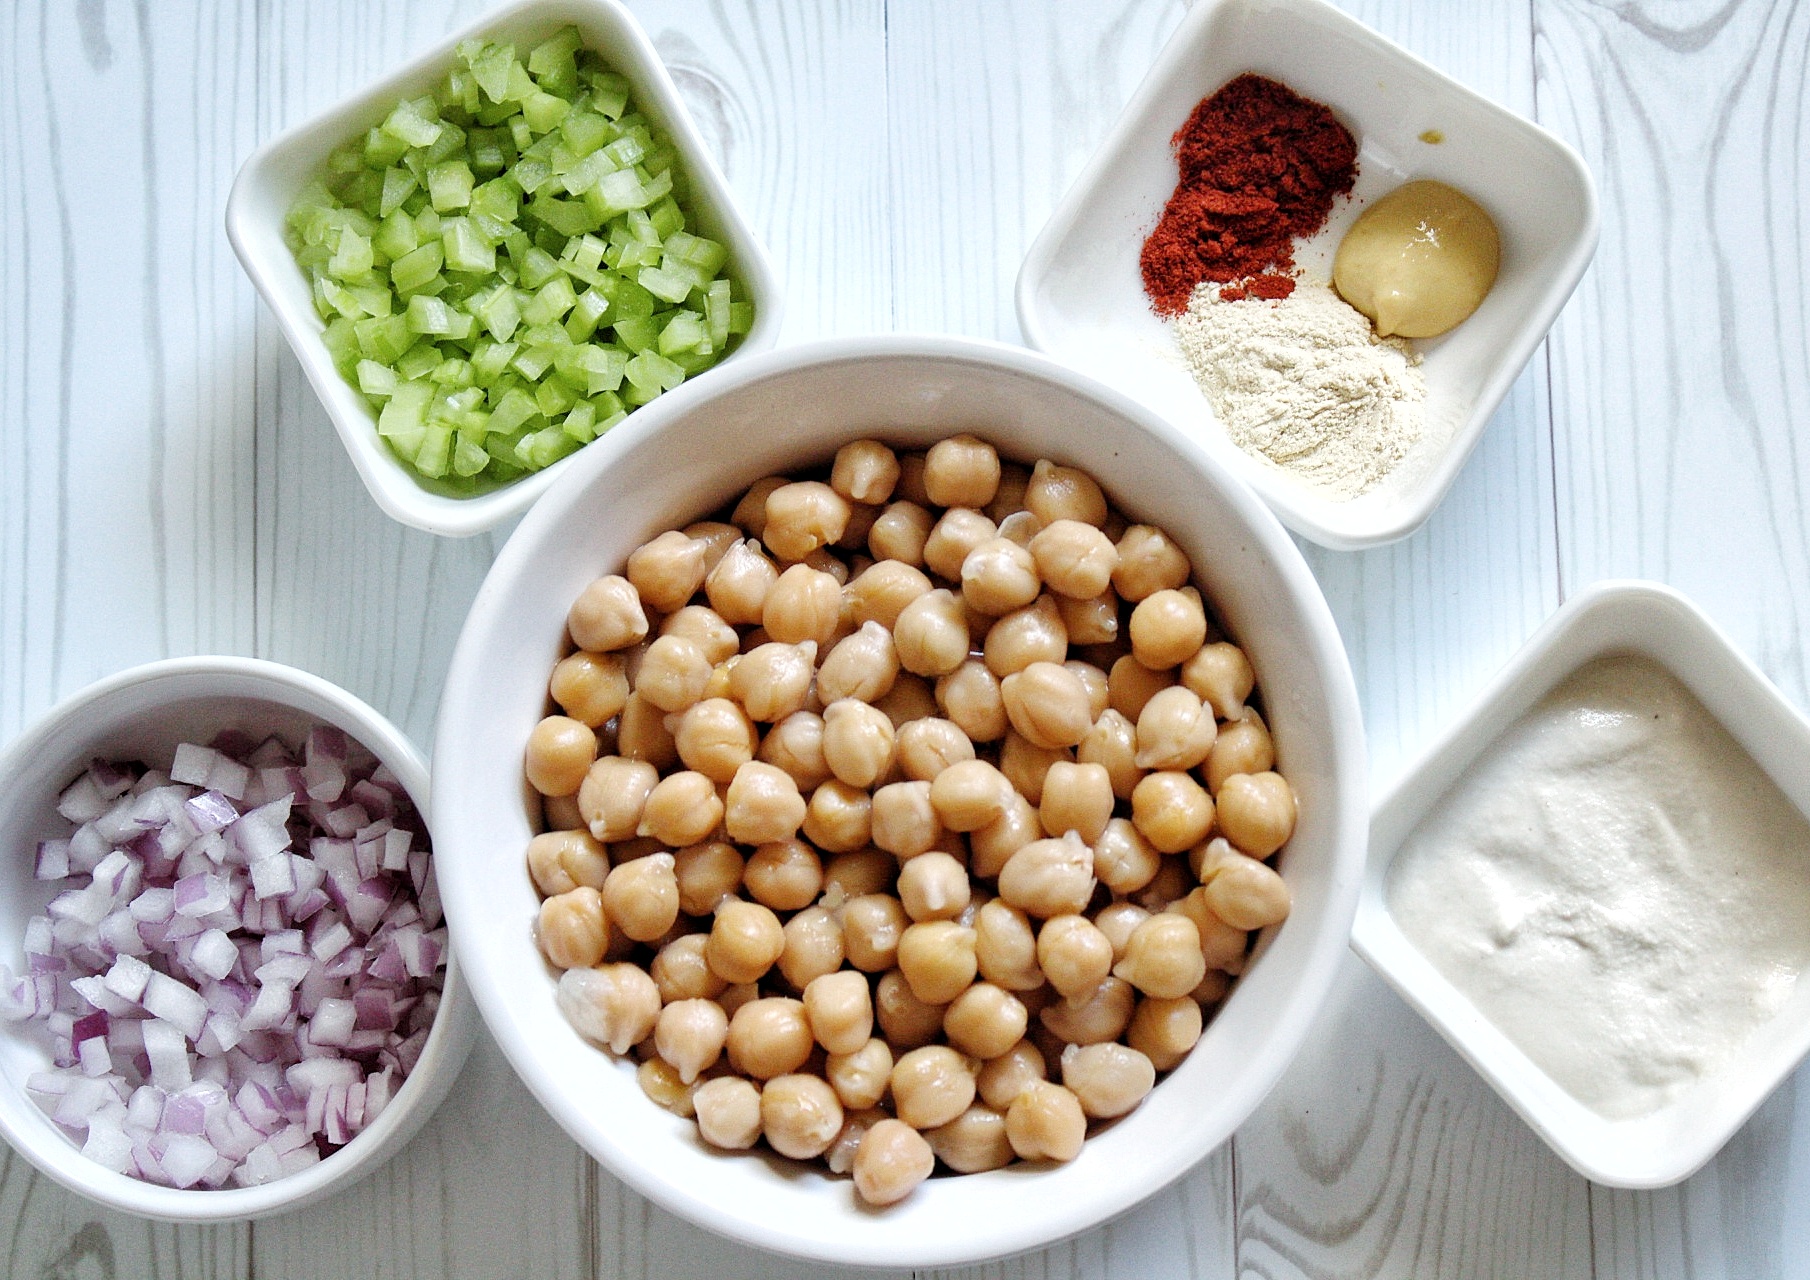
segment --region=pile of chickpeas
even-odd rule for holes
[[[1159,528],[1126,523],[1087,473],[1045,460],[1025,469],[968,434],[911,453],[862,439],[841,448],[825,478],[768,477],[747,490],[727,517],[660,534],[584,589],[568,613],[573,650],[551,673],[552,713],[531,732],[524,763],[547,822],[526,853],[539,892],[538,943],[558,971],[557,1003],[579,1033],[619,1055],[634,1054],[646,1094],[696,1124],[704,1143],[731,1152],[758,1144],[850,1175],[863,1202],[890,1205],[942,1165],[955,1173],[1076,1157],[1090,1126],[1128,1113],[1192,1048],[1259,930],[1287,916],[1290,893],[1268,860],[1293,832],[1296,797],[1279,773],[1245,653],[1217,633],[1182,550]]]

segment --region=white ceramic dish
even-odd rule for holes
[[[314,723],[332,723],[366,746],[396,774],[425,816],[429,782],[425,763],[413,744],[367,704],[316,676],[274,663],[235,657],[194,657],[150,663],[101,681],[56,706],[0,753],[0,777],[7,779],[0,817],[0,955],[17,971],[26,921],[41,912],[56,890],[33,877],[32,854],[38,840],[69,828],[54,809],[58,793],[93,759],[166,759],[181,741],[207,741],[228,727],[299,741]],[[478,1021],[455,959],[449,957],[441,1007],[419,1062],[379,1119],[342,1149],[300,1173],[258,1187],[181,1190],[140,1181],[91,1162],[24,1091],[27,1075],[50,1066],[45,1046],[19,1027],[0,1027],[0,1132],[30,1162],[66,1187],[123,1212],[170,1221],[209,1222],[249,1219],[288,1211],[335,1193],[367,1175],[402,1148],[442,1101],[470,1050]]]
[[[395,72],[263,145],[242,165],[229,197],[225,217],[228,236],[243,267],[273,312],[372,497],[386,513],[406,525],[446,536],[477,534],[521,514],[569,465],[570,457],[489,493],[471,497],[442,496],[421,486],[379,440],[370,404],[336,370],[320,336],[324,326],[313,305],[310,286],[283,237],[289,206],[332,151],[382,119],[399,100],[426,92],[445,75],[459,43],[474,38],[508,40],[525,49],[569,24],[580,28],[586,44],[629,80],[636,105],[673,140],[690,181],[691,205],[705,233],[730,247],[731,273],[755,307],[754,326],[721,364],[773,346],[781,321],[782,299],[770,260],[743,217],[654,47],[632,15],[615,0],[528,0],[489,15],[443,40]]]
[[[1595,249],[1599,220],[1593,184],[1579,156],[1562,141],[1454,81],[1321,0],[1205,0],[1190,10],[1125,110],[1032,245],[1017,280],[1017,312],[1027,343],[1138,398],[1205,445],[1236,474],[1251,483],[1291,529],[1329,548],[1358,549],[1405,537],[1427,519],[1453,482],[1489,419],[1574,288]],[[1497,283],[1476,314],[1446,337],[1418,342],[1429,390],[1427,434],[1394,475],[1356,500],[1337,501],[1231,443],[1184,364],[1169,326],[1153,312],[1142,287],[1138,255],[1177,181],[1171,139],[1197,103],[1245,70],[1271,77],[1332,109],[1360,142],[1359,177],[1352,199],[1336,205],[1327,228],[1296,258],[1306,273],[1325,281],[1330,275],[1331,252],[1363,205],[1411,177],[1437,178],[1470,193],[1491,213],[1502,233],[1502,264]],[[1444,135],[1437,146],[1420,140],[1431,129]]]
[[[1675,675],[1750,754],[1799,810],[1810,815],[1810,721],[1806,721],[1690,602],[1670,588],[1644,582],[1603,582],[1573,598],[1529,640],[1474,707],[1443,735],[1378,805],[1371,829],[1370,854],[1352,945],[1491,1083],[1511,1106],[1578,1172],[1602,1184],[1633,1188],[1661,1187],[1683,1180],[1711,1158],[1810,1049],[1810,983],[1799,983],[1785,1008],[1746,1042],[1736,1060],[1644,1118],[1609,1121],[1565,1091],[1444,978],[1406,936],[1386,907],[1385,884],[1391,863],[1406,836],[1490,744],[1565,677],[1599,655],[1624,653],[1646,656]]]
[[[1262,1099],[1295,1052],[1343,953],[1363,849],[1366,783],[1360,716],[1346,658],[1324,600],[1294,545],[1256,497],[1199,448],[1132,400],[1023,349],[945,338],[888,337],[820,343],[750,359],[706,385],[681,387],[584,454],[515,532],[479,592],[454,655],[442,700],[434,761],[442,891],[479,1008],[519,1074],[564,1128],[614,1173],[669,1210],[744,1242],[818,1261],[899,1268],[955,1265],[1037,1247],[1082,1231],[1159,1190],[1224,1141]],[[1191,555],[1225,621],[1253,658],[1285,772],[1299,792],[1301,821],[1279,864],[1294,893],[1294,913],[1272,934],[1191,1056],[1133,1113],[1090,1141],[1074,1164],[932,1180],[886,1211],[859,1208],[850,1184],[780,1160],[710,1153],[687,1122],[656,1108],[639,1092],[630,1063],[613,1062],[565,1024],[532,932],[539,902],[520,855],[538,827],[522,776],[522,744],[547,707],[546,676],[566,647],[565,615],[580,590],[652,534],[693,521],[765,474],[827,460],[842,443],[868,434],[919,448],[961,430],[979,431],[1017,458],[1051,457],[1089,470],[1127,512],[1165,527]]]

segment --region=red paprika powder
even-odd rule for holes
[[[1357,143],[1326,106],[1307,99],[1277,81],[1248,73],[1234,79],[1198,105],[1172,140],[1181,177],[1158,223],[1145,242],[1139,259],[1146,291],[1159,315],[1184,312],[1194,287],[1205,280],[1226,285],[1221,298],[1286,297],[1293,291],[1293,246],[1296,238],[1311,236],[1323,226],[1336,197],[1350,193],[1356,177]]]

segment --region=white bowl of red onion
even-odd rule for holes
[[[318,677],[273,663],[231,656],[153,662],[101,681],[57,706],[0,753],[0,850],[0,1133],[33,1164],[63,1185],[125,1213],[176,1221],[240,1220],[288,1211],[342,1189],[399,1151],[444,1097],[472,1044],[477,1019],[445,939],[425,827],[427,768],[413,744],[365,703]]]

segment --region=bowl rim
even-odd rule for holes
[[[1036,296],[1098,187],[1110,179],[1118,157],[1137,134],[1139,118],[1166,98],[1168,83],[1193,60],[1211,28],[1227,10],[1289,10],[1310,15],[1357,47],[1401,63],[1501,121],[1502,125],[1551,152],[1576,180],[1583,216],[1578,235],[1559,259],[1533,313],[1545,319],[1539,326],[1522,325],[1482,383],[1468,416],[1456,427],[1438,462],[1392,507],[1394,518],[1376,520],[1370,527],[1337,527],[1318,512],[1337,504],[1304,497],[1245,458],[1234,444],[1211,437],[1198,442],[1216,457],[1240,454],[1233,473],[1252,486],[1287,527],[1321,546],[1340,551],[1364,550],[1404,539],[1424,524],[1443,501],[1511,387],[1551,329],[1592,260],[1600,235],[1600,206],[1593,177],[1578,151],[1563,138],[1478,92],[1325,0],[1202,0],[1185,15],[1114,122],[1063,195],[1027,251],[1015,281],[1014,304],[1020,329],[1031,348],[1050,353],[1055,345]]]
[[[44,1123],[18,1123],[11,1105],[0,1107],[0,1134],[37,1169],[65,1187],[103,1205],[139,1217],[173,1222],[209,1223],[251,1219],[291,1211],[335,1193],[371,1173],[396,1154],[439,1105],[475,1041],[478,1019],[454,948],[448,949],[441,1004],[420,1059],[378,1119],[333,1155],[300,1172],[254,1187],[178,1189],[140,1180],[93,1163],[67,1135]],[[123,692],[137,688],[223,678],[257,688],[260,692],[213,695],[195,689],[167,702],[216,696],[262,700],[286,706],[312,718],[337,724],[393,770],[426,822],[431,798],[426,760],[414,744],[383,716],[353,694],[314,674],[269,660],[226,655],[199,655],[159,660],[129,668],[90,684],[47,709],[0,750],[0,777],[15,777],[20,762],[37,754],[58,728],[80,713],[101,710]],[[9,1077],[5,1088],[16,1093],[16,1105],[48,1118]],[[334,718],[319,713],[321,705],[335,709]]]
[[[446,708],[483,679],[484,661],[477,644],[488,602],[506,590],[501,584],[529,570],[535,542],[552,533],[618,458],[671,419],[690,414],[703,399],[729,396],[756,384],[828,365],[918,360],[980,366],[994,372],[1033,378],[1107,409],[1187,457],[1222,485],[1224,502],[1242,518],[1253,539],[1272,555],[1283,580],[1300,601],[1311,632],[1304,641],[1326,673],[1329,754],[1342,767],[1330,792],[1333,834],[1326,913],[1305,954],[1298,983],[1303,994],[1276,1018],[1274,1071],[1251,1085],[1247,1118],[1280,1078],[1306,1038],[1346,954],[1368,827],[1368,799],[1361,713],[1349,664],[1329,607],[1298,548],[1251,490],[1158,416],[1115,390],[1040,354],[1003,343],[938,335],[896,334],[828,339],[760,355],[708,387],[670,392],[631,433],[626,425],[572,470],[527,516],[502,550],[479,592],[448,667],[435,746],[437,761],[455,753],[463,730]],[[865,1268],[960,1265],[1046,1246],[1123,1212],[1175,1180],[1211,1152],[1206,1149],[1141,1165],[1109,1198],[1110,1204],[1056,1234],[1001,1223],[986,1241],[928,1242],[907,1259],[889,1247],[825,1244],[782,1222],[723,1221],[719,1208],[663,1173],[658,1162],[646,1162],[593,1133],[567,1087],[521,1043],[505,977],[486,971],[475,952],[467,956],[468,981],[487,1023],[496,1009],[504,1032],[492,1034],[529,1090],[575,1141],[633,1189],[668,1211],[721,1235],[780,1254]],[[454,914],[479,907],[472,878],[457,869],[443,878],[443,894]],[[448,865],[462,866],[455,840]]]
[[[1810,746],[1810,719],[1791,705],[1763,673],[1688,596],[1667,584],[1641,579],[1604,579],[1588,585],[1554,612],[1378,800],[1372,825],[1371,849],[1352,932],[1352,948],[1424,1019],[1573,1170],[1593,1181],[1611,1187],[1646,1190],[1674,1185],[1698,1171],[1725,1145],[1810,1050],[1810,1016],[1779,1039],[1790,1048],[1735,1075],[1714,1071],[1654,1111],[1626,1120],[1607,1120],[1572,1098],[1426,960],[1387,910],[1384,881],[1392,864],[1408,831],[1440,802],[1458,775],[1564,678],[1600,656],[1635,655],[1654,663],[1677,679],[1775,783],[1783,786],[1751,743],[1781,738]],[[1724,709],[1731,698],[1744,698],[1766,723],[1731,723]],[[1706,1113],[1709,1117],[1681,1136],[1675,1129],[1680,1117]],[[1699,662],[1687,669],[1664,650],[1686,650]],[[1802,787],[1789,801],[1810,817]]]
[[[702,137],[670,73],[639,20],[618,0],[520,0],[485,14],[259,145],[238,168],[225,205],[224,226],[237,259],[272,314],[373,501],[390,517],[406,525],[442,536],[463,537],[482,533],[521,514],[540,497],[584,450],[483,494],[458,498],[424,489],[377,438],[370,409],[334,367],[319,336],[323,324],[311,307],[292,306],[281,285],[300,273],[291,253],[265,254],[259,247],[256,197],[265,187],[295,177],[282,162],[288,153],[325,135],[349,141],[366,120],[403,95],[402,85],[449,65],[462,41],[489,36],[508,26],[581,14],[614,30],[623,47],[611,65],[628,79],[645,108],[650,101],[679,152],[696,203],[703,203],[729,245],[734,272],[754,305],[754,325],[716,365],[686,380],[702,380],[741,357],[773,347],[784,315],[783,296],[771,258],[734,199],[732,189]]]

